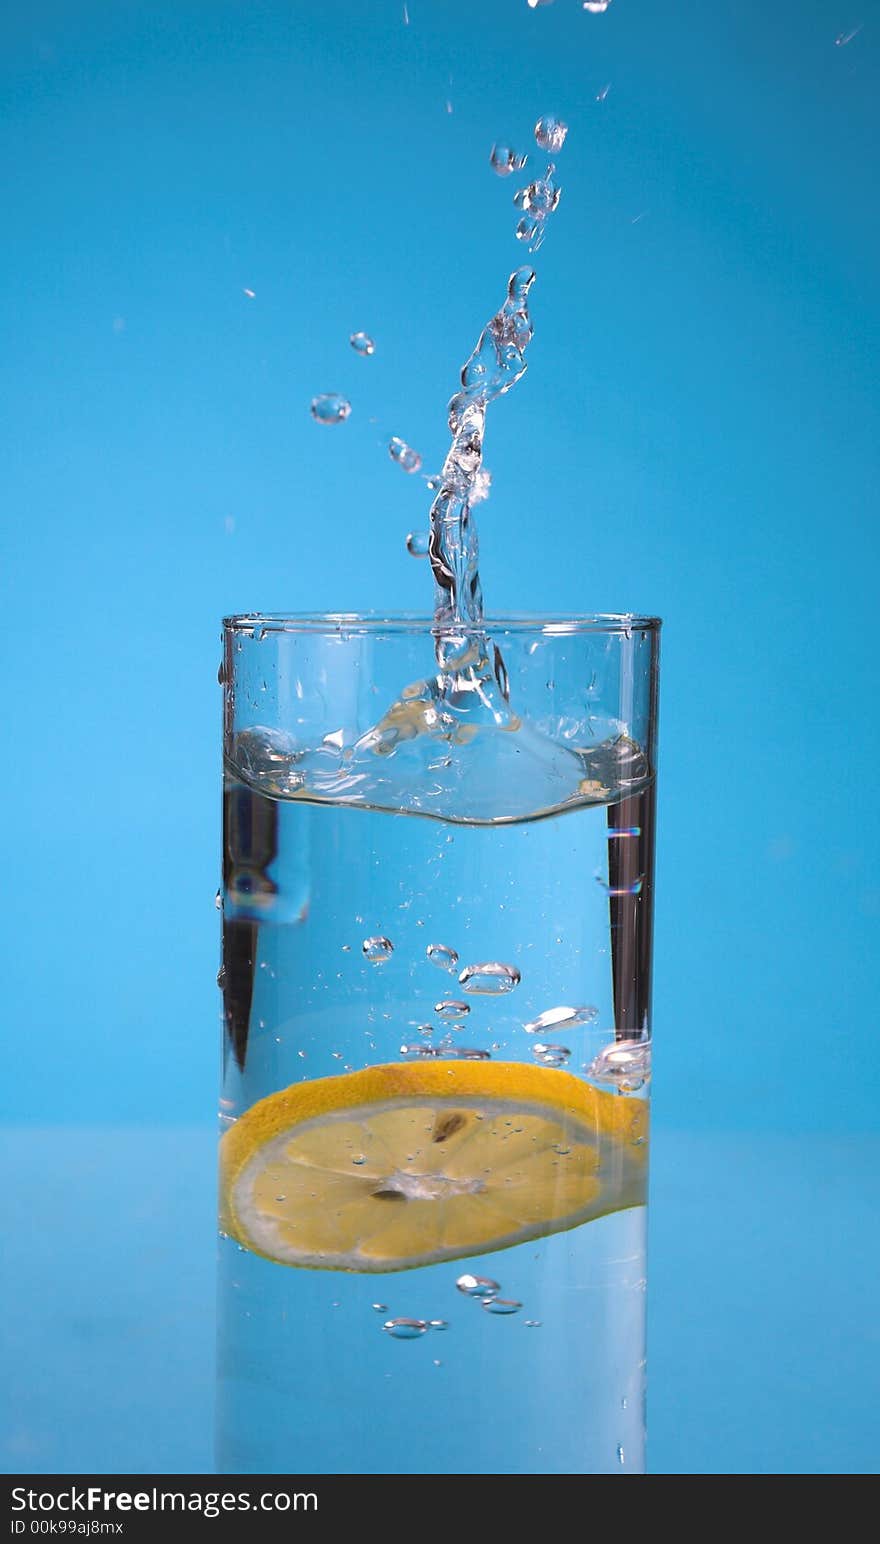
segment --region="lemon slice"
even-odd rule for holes
[[[510,1247],[645,1201],[647,1105],[599,1090],[564,1071],[509,1062],[412,1065],[396,1063],[294,1085],[257,1102],[224,1135],[221,1145],[222,1227],[247,1248],[280,1264],[362,1272],[390,1272]]]

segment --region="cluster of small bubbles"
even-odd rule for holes
[[[552,1030],[574,1027],[578,1025],[594,1023],[598,1017],[598,1010],[595,1006],[586,1005],[579,1007],[559,1006],[544,1011],[534,1019],[523,1026],[526,1033],[534,1034]]]
[[[414,557],[421,558],[429,556],[430,533],[422,531],[408,533],[406,540],[406,547],[409,554]]]
[[[641,894],[644,883],[644,875],[640,875],[634,880],[628,884],[620,885],[613,885],[604,881],[600,875],[596,875],[596,881],[610,898]]]
[[[567,1047],[551,1043],[537,1042],[532,1047],[532,1051],[536,1060],[545,1066],[556,1067],[565,1065],[570,1060],[571,1052]]]
[[[374,354],[375,350],[375,343],[371,336],[363,331],[356,331],[350,335],[350,345],[356,353],[364,357],[368,357]]]
[[[563,147],[568,131],[568,126],[560,119],[552,115],[548,115],[539,119],[535,126],[535,140],[540,148],[552,154],[558,153]]]
[[[418,1338],[425,1333],[428,1327],[427,1321],[402,1317],[386,1320],[383,1326],[384,1330],[395,1339],[408,1340]]]
[[[457,1289],[465,1295],[482,1299],[495,1296],[501,1291],[501,1284],[489,1278],[469,1273],[465,1273],[458,1278],[455,1283]]]
[[[594,14],[603,14],[609,7],[611,0],[582,0],[582,8],[589,13]]]
[[[501,1315],[509,1315],[518,1312],[523,1306],[521,1302],[513,1299],[505,1299],[493,1296],[481,1298],[481,1306],[490,1313]]]
[[[475,473],[469,498],[469,503],[471,507],[488,499],[491,489],[492,475],[489,469],[481,466]]]
[[[518,154],[507,145],[495,143],[492,147],[489,159],[493,171],[500,177],[506,177],[516,170],[520,170],[526,164],[527,156]]]
[[[643,1087],[650,1077],[651,1065],[651,1041],[630,1041],[622,1040],[612,1042],[605,1046],[585,1068],[588,1075],[598,1081],[612,1083],[621,1093],[633,1093]]]
[[[517,967],[499,962],[487,962],[470,965],[464,968],[459,976],[459,982],[468,993],[481,995],[505,995],[512,991],[521,981],[521,973]]]
[[[377,935],[363,940],[362,951],[364,955],[371,963],[378,964],[386,962],[390,957],[393,951],[393,945],[387,937]]]
[[[310,408],[311,414],[315,421],[324,425],[334,425],[344,422],[349,416],[351,412],[351,404],[346,398],[337,393],[316,395],[312,400]]]
[[[389,440],[388,450],[390,458],[406,472],[410,474],[418,472],[422,465],[422,456],[399,437],[395,436]]]
[[[452,947],[441,944],[429,944],[426,948],[426,958],[442,969],[452,971],[457,966],[459,958],[458,954]]]
[[[438,1016],[447,1020],[460,1018],[469,1014],[471,1010],[469,1004],[456,1000],[444,1000],[435,1004],[435,1011]]]
[[[433,1025],[429,1024],[417,1025],[418,1033],[425,1037],[432,1037],[434,1030]]]

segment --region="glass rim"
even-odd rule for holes
[[[547,636],[590,634],[628,635],[633,632],[659,632],[663,621],[658,617],[633,614],[512,613],[486,617],[479,627],[457,625],[451,629],[438,629],[435,619],[418,613],[331,613],[243,613],[224,616],[222,624],[225,632],[252,634],[258,629],[265,633],[310,633],[328,636],[341,634],[376,635],[386,634],[434,635],[441,631],[453,631],[456,636],[487,632],[497,634],[541,633]]]

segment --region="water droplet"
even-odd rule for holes
[[[485,1310],[494,1314],[509,1315],[518,1312],[522,1307],[522,1303],[516,1300],[494,1297],[488,1298],[484,1297],[481,1305]]]
[[[609,840],[637,837],[641,835],[641,828],[638,826],[622,827],[609,830],[607,834]]]
[[[430,532],[418,531],[408,533],[406,540],[407,550],[411,556],[420,558],[428,556],[430,541]]]
[[[499,1283],[489,1278],[467,1273],[459,1277],[455,1284],[458,1290],[468,1296],[484,1299],[494,1296],[501,1290]]]
[[[423,1024],[417,1026],[418,1033],[425,1037],[430,1037],[433,1035],[434,1029],[433,1025],[429,1024]]]
[[[582,0],[582,8],[586,11],[592,14],[602,14],[607,10],[612,0]]]
[[[540,222],[557,208],[562,191],[550,179],[550,168],[547,179],[538,179],[516,193],[513,200],[517,207],[526,211],[526,218],[530,218],[533,222]]]
[[[538,235],[540,231],[540,221],[530,216],[525,216],[517,223],[515,234],[518,240],[526,242],[532,242]]]
[[[225,965],[222,965],[218,971],[216,979],[218,988],[223,989],[226,983],[226,972]]]
[[[363,940],[362,951],[364,955],[371,963],[378,964],[386,962],[390,957],[393,951],[393,945],[387,937],[377,935]]]
[[[436,1331],[444,1331],[448,1329],[448,1321],[441,1319],[433,1319],[429,1321],[429,1327]]]
[[[399,1055],[412,1055],[422,1057],[440,1057],[443,1053],[443,1047],[421,1042],[423,1043],[402,1043],[399,1048]]]
[[[556,153],[562,149],[568,132],[568,126],[560,119],[552,115],[547,115],[538,120],[535,126],[535,139],[540,148],[550,153]]]
[[[226,677],[224,664],[222,660],[218,668],[217,677],[218,684],[225,684]]]
[[[388,1311],[387,1304],[375,1302],[370,1306],[377,1312],[384,1313]]]
[[[405,1340],[409,1340],[417,1338],[424,1334],[429,1326],[424,1320],[400,1317],[386,1321],[382,1327],[394,1338]]]
[[[570,1060],[571,1052],[567,1047],[551,1043],[537,1042],[532,1047],[533,1055],[542,1065],[556,1067],[565,1065]]]
[[[356,1154],[352,1156],[352,1163],[356,1165],[360,1166],[366,1163],[366,1156],[362,1154]]]
[[[863,24],[861,24],[850,31],[839,34],[835,39],[835,46],[840,47],[845,46],[855,38],[863,29]]]
[[[422,465],[422,457],[418,452],[406,444],[404,440],[395,436],[389,442],[388,448],[390,457],[406,472],[410,474],[418,472]]]
[[[444,1000],[435,1004],[435,1011],[439,1017],[449,1020],[456,1019],[467,1015],[471,1012],[469,1004],[456,1000]]]
[[[434,474],[425,476],[426,487],[431,491],[436,491],[441,485],[441,478],[439,474]]]
[[[375,345],[374,341],[370,335],[363,331],[356,331],[350,335],[350,344],[354,351],[360,355],[366,357],[373,355],[375,351]]]
[[[542,1321],[531,1319],[527,1319],[529,1320],[524,1321],[526,1327],[541,1327]]]
[[[607,883],[597,874],[596,881],[609,897],[621,897],[629,895],[639,895],[642,891],[645,875],[639,875],[630,883],[617,886]]]
[[[442,944],[429,944],[426,948],[426,956],[432,963],[443,969],[453,971],[457,965],[459,958],[458,953],[450,947]]]
[[[625,1457],[623,1445],[618,1445],[616,1450],[618,1462],[622,1467],[625,1463]]]
[[[487,962],[470,965],[464,968],[459,976],[459,982],[470,994],[491,995],[505,995],[514,989],[521,981],[521,973],[517,967],[498,962]]]
[[[527,0],[528,7],[534,9],[549,5],[553,3],[553,0]]]
[[[457,1059],[479,1061],[491,1059],[491,1052],[481,1048],[457,1046],[446,1046],[444,1053]]]
[[[602,1049],[585,1069],[588,1075],[598,1081],[611,1083],[623,1093],[636,1092],[649,1080],[651,1068],[651,1041],[632,1041],[620,1040],[611,1042]]]
[[[215,894],[214,903],[215,907],[218,911],[222,909],[222,897],[220,889],[218,889]]]
[[[317,395],[311,402],[310,411],[316,422],[326,425],[333,425],[343,422],[349,417],[351,410],[351,404],[346,398],[336,393]]]
[[[598,1008],[588,1005],[579,1007],[559,1006],[544,1011],[534,1019],[523,1026],[526,1033],[533,1034],[562,1029],[595,1022],[598,1017]]]
[[[596,96],[596,101],[600,103],[604,102],[607,98],[611,88],[611,83],[609,82],[604,85],[599,91]]]
[[[489,159],[491,167],[499,177],[506,177],[516,170],[520,170],[526,163],[527,159],[526,155],[519,155],[507,145],[495,143],[492,147]]]

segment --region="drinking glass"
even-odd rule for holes
[[[229,617],[223,625],[224,785],[219,1412],[218,1467],[240,1473],[624,1473],[644,1470],[645,1241],[659,621],[635,616],[513,617],[487,620],[452,675],[439,668],[432,622],[412,617],[254,615]]]

